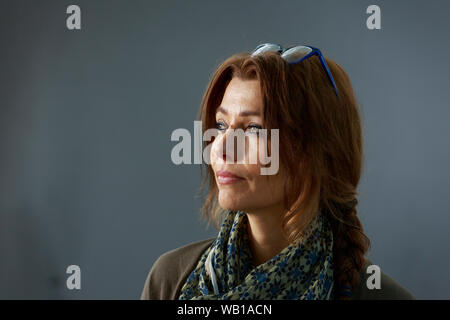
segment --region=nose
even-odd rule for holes
[[[236,163],[242,158],[244,158],[245,144],[245,134],[239,130],[235,130],[228,128],[217,140],[216,138],[214,150],[216,157],[226,163]],[[242,134],[241,138],[237,137]],[[242,141],[244,144],[240,145]]]
[[[227,129],[220,137],[216,142],[215,149],[216,157],[225,163],[228,163],[234,161],[234,157],[232,157],[232,153],[231,150],[227,150],[227,146],[228,136],[230,129]],[[231,139],[230,141],[228,144],[231,143]]]

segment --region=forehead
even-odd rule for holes
[[[226,89],[221,103],[221,109],[231,113],[238,113],[242,111],[258,111],[262,109],[263,102],[261,93],[259,80],[243,80],[236,77],[231,80]]]

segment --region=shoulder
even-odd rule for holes
[[[359,300],[410,300],[415,298],[409,291],[388,275],[381,271],[381,268],[375,265],[368,259],[367,260],[360,273],[360,284],[354,291],[352,299]],[[378,285],[369,290],[368,282],[371,284],[378,282]]]
[[[216,238],[211,238],[187,244],[178,248],[166,252],[157,258],[150,270],[146,279],[141,296],[141,300],[153,300],[168,299],[172,300],[177,299],[178,292],[186,280],[189,274],[195,267],[202,254],[211,244]]]

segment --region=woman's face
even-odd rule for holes
[[[218,131],[218,135],[212,143],[210,156],[211,162],[219,192],[218,200],[221,207],[230,210],[240,210],[246,212],[255,212],[281,206],[283,199],[283,169],[281,164],[277,173],[273,175],[261,175],[261,167],[266,167],[271,164],[262,166],[259,155],[256,161],[251,160],[258,154],[258,146],[265,149],[267,145],[262,136],[257,135],[257,130],[263,128],[263,102],[258,80],[245,80],[235,77],[230,82],[226,89],[221,103],[216,112],[216,127]],[[231,130],[241,129],[246,133],[244,146],[238,143],[239,139],[230,139]],[[226,147],[227,139],[230,141],[235,140],[234,149],[234,155],[231,148]],[[242,151],[241,156],[237,150],[240,146]]]

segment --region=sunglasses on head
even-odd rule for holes
[[[309,46],[297,46],[291,47],[284,49],[281,45],[277,44],[269,43],[265,43],[257,46],[255,50],[250,54],[253,56],[258,55],[265,52],[271,51],[280,53],[282,58],[289,64],[296,64],[312,56],[316,55],[319,59],[332,85],[337,96],[338,96],[338,93],[336,85],[328,66],[320,50],[317,48]]]

